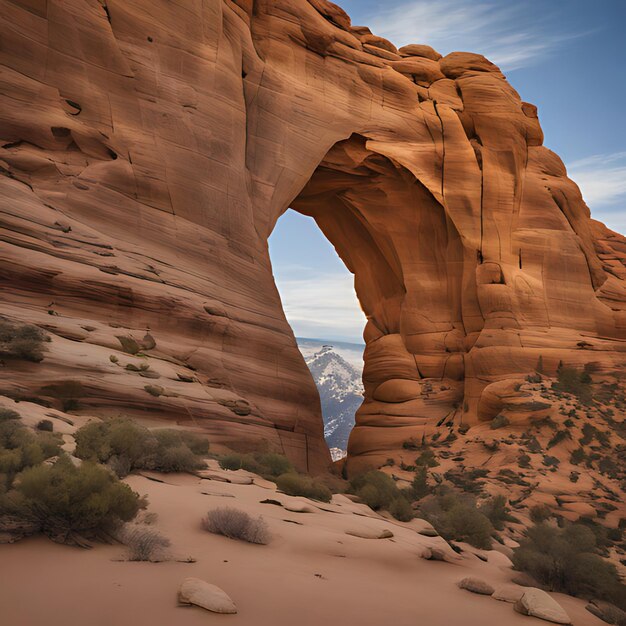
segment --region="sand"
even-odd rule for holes
[[[245,626],[320,626],[344,625],[445,626],[525,625],[548,623],[514,613],[512,605],[458,589],[456,583],[470,574],[495,586],[510,581],[512,573],[507,557],[490,550],[486,564],[466,550],[455,563],[427,561],[419,557],[427,546],[441,545],[442,539],[422,537],[410,525],[388,520],[368,511],[368,517],[357,513],[368,510],[337,495],[330,506],[306,501],[318,510],[314,513],[291,513],[278,506],[259,503],[268,498],[286,501],[288,497],[255,485],[237,485],[182,475],[162,475],[163,484],[139,475],[127,479],[132,488],[149,497],[149,510],[159,515],[153,526],[172,540],[172,556],[183,559],[191,555],[197,562],[136,563],[124,561],[123,546],[98,545],[89,550],[60,546],[42,537],[0,547],[0,624],[14,626],[187,626],[222,623]],[[268,546],[251,545],[202,531],[199,520],[210,508],[233,505],[254,515],[264,515],[273,536]],[[191,575],[221,587],[237,603],[238,615],[217,615],[195,607],[178,607],[176,595],[180,582]],[[577,625],[600,626],[604,624],[584,609],[584,601],[553,593]],[[392,530],[392,539],[364,539],[345,534],[353,529]]]

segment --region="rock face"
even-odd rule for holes
[[[537,408],[517,399],[516,383],[535,371],[540,356],[546,374],[554,376],[559,360],[578,368],[593,362],[596,374],[609,381],[623,367],[626,332],[626,240],[590,219],[589,211],[558,156],[545,148],[535,106],[522,102],[498,68],[480,55],[456,52],[443,57],[427,46],[408,46],[398,51],[393,44],[351,24],[345,12],[326,0],[213,0],[181,6],[164,0],[57,1],[1,0],[3,70],[0,107],[1,177],[0,315],[45,328],[50,339],[41,363],[5,358],[0,394],[70,408],[59,381],[74,394],[72,408],[90,415],[156,416],[205,430],[214,441],[246,449],[261,445],[286,452],[299,467],[318,472],[328,464],[318,394],[284,316],[272,274],[266,239],[288,206],[314,218],[354,275],[357,294],[366,314],[365,395],[349,445],[348,472],[382,463],[402,450],[403,441],[436,431],[437,425],[477,424],[513,407],[518,420],[530,420]]]

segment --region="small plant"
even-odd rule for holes
[[[62,410],[65,412],[78,409],[80,405],[80,400],[87,394],[81,382],[74,380],[69,380],[48,385],[40,390],[45,395],[55,398],[60,401]]]
[[[43,419],[38,422],[36,426],[37,430],[49,432],[53,432],[54,428],[53,423],[51,420],[47,419]]]
[[[442,490],[439,494],[425,500],[420,506],[420,512],[423,517],[432,524],[440,535],[448,540],[464,541],[480,549],[489,549],[491,546],[494,529],[490,521],[476,506],[474,499],[469,496],[460,496],[449,490]]]
[[[164,472],[192,472],[206,466],[202,458],[208,453],[209,445],[206,438],[188,431],[172,429],[157,429],[152,431],[130,420],[122,419],[116,419],[103,422],[93,422],[82,427],[75,434],[77,456],[82,459],[108,463],[118,476],[122,477],[137,469],[146,469]]]
[[[331,491],[326,485],[307,476],[291,472],[282,475],[276,478],[276,483],[278,488],[287,495],[296,496],[300,496],[324,502],[330,502],[332,495]]]
[[[126,524],[119,535],[119,539],[125,544],[128,550],[128,561],[138,561],[159,562],[167,559],[167,549],[171,544],[170,540],[166,537],[154,530],[143,526]]]
[[[426,466],[422,466],[417,469],[409,490],[409,497],[413,500],[420,500],[431,493],[432,490],[428,483],[428,471]]]
[[[151,395],[155,397],[159,397],[164,394],[164,388],[158,385],[145,385],[144,390]]]
[[[218,534],[234,539],[238,539],[251,543],[265,545],[269,543],[270,537],[268,526],[262,517],[254,518],[243,511],[229,507],[224,507],[211,510],[202,521],[202,527],[211,533]]]
[[[542,504],[538,504],[531,507],[530,512],[530,519],[536,524],[543,522],[551,518],[553,515],[552,511],[548,505]]]
[[[415,461],[415,465],[418,466],[435,467],[440,465],[436,458],[434,453],[430,448],[426,448]]]
[[[567,439],[571,439],[571,435],[570,431],[566,430],[558,430],[553,436],[547,444],[547,448],[549,449],[557,445],[563,441]]]
[[[34,362],[39,362],[43,360],[44,356],[44,344],[48,339],[45,333],[39,327],[29,324],[22,324],[18,322],[13,322],[4,317],[0,317],[0,357],[19,359]]]
[[[506,426],[510,423],[507,417],[503,415],[498,415],[491,421],[490,426],[491,429],[498,429]]]
[[[393,500],[389,506],[389,513],[396,519],[403,522],[407,522],[414,518],[412,507],[404,497],[399,497]]]
[[[505,522],[510,522],[515,520],[510,514],[507,499],[501,495],[497,495],[489,500],[479,508],[479,511],[487,517],[495,529],[499,531],[503,531]]]
[[[597,553],[596,539],[592,530],[580,524],[568,524],[561,528],[555,528],[543,523],[526,530],[526,537],[520,542],[520,546],[514,550],[513,561],[515,568],[531,575],[550,590],[588,598],[596,598],[613,602],[619,606],[626,606],[626,587],[621,582],[615,566],[601,558]]]
[[[19,413],[11,409],[0,407],[0,423],[4,421],[15,420],[19,420],[21,417]]]
[[[388,475],[381,471],[374,470],[358,475],[350,480],[350,492],[357,496],[373,510],[388,509],[397,498],[403,497],[402,493],[396,485],[394,480]]]
[[[67,456],[62,456],[52,465],[37,465],[22,471],[11,501],[20,516],[35,520],[40,531],[56,541],[63,543],[76,542],[76,536],[95,537],[112,532],[119,523],[132,520],[145,503],[128,485],[122,483],[107,470],[93,463],[83,463],[77,468]]]

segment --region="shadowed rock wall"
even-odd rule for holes
[[[286,321],[272,276],[266,238],[288,206],[314,217],[354,275],[357,293],[366,314],[365,399],[350,441],[348,467],[356,469],[392,458],[406,440],[445,425],[488,421],[513,402],[519,420],[529,419],[537,408],[516,399],[516,382],[533,372],[541,355],[546,373],[554,373],[560,360],[579,367],[594,361],[596,371],[610,376],[623,367],[626,335],[625,239],[595,222],[557,155],[544,148],[535,106],[523,103],[497,67],[479,55],[455,52],[443,58],[428,46],[397,48],[363,28],[354,28],[343,11],[325,0],[209,0],[183,3],[160,0],[0,0],[3,37],[0,114],[2,180],[0,264],[1,315],[47,328],[51,341],[41,364],[5,359],[0,393],[13,398],[38,398],[55,403],[42,389],[55,381],[81,383],[80,411],[90,415],[161,418],[204,429],[217,443],[252,448],[262,445],[285,452],[301,467],[317,472],[328,463],[316,390]]]

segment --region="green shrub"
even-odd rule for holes
[[[78,468],[66,456],[62,456],[52,466],[40,465],[26,469],[20,475],[16,490],[22,499],[19,506],[29,516],[37,520],[41,532],[56,540],[67,541],[73,533],[88,537],[92,537],[104,532],[110,532],[121,522],[130,521],[145,504],[126,484],[122,483],[107,470],[93,463],[84,463]]]
[[[413,500],[420,500],[431,493],[431,489],[428,483],[428,471],[426,466],[422,466],[417,469],[409,490],[409,497]]]
[[[621,583],[615,566],[604,560],[596,553],[597,549],[596,538],[590,529],[580,524],[570,524],[562,528],[555,528],[541,523],[525,531],[526,535],[519,547],[514,550],[513,561],[515,568],[531,575],[550,590],[588,598],[596,598],[613,602],[623,608],[626,604],[626,586]]]
[[[416,466],[436,467],[440,465],[436,458],[435,455],[431,449],[427,448],[420,455],[415,461]]]
[[[570,431],[566,430],[561,430],[556,432],[550,440],[547,445],[547,450],[557,445],[563,441],[567,439],[571,439],[571,435]]]
[[[4,484],[4,489],[10,489],[17,474],[27,468],[41,463],[45,460],[59,454],[62,441],[59,436],[45,432],[37,433],[25,427],[19,420],[12,419],[5,421],[0,421],[0,482]]]
[[[499,531],[503,531],[505,522],[515,521],[510,514],[507,499],[502,495],[497,495],[492,498],[482,505],[479,510],[487,517],[495,529]]]
[[[50,420],[46,419],[42,419],[37,423],[36,428],[40,431],[53,432],[54,428],[53,422]]]
[[[571,453],[570,458],[570,462],[573,464],[577,465],[584,461],[585,457],[585,453],[583,449],[584,448],[577,448]]]
[[[592,380],[586,367],[582,372],[575,368],[567,366],[560,362],[557,371],[557,382],[552,384],[552,388],[560,392],[569,393],[578,397],[580,401],[586,404],[593,399]]]
[[[538,524],[549,519],[553,516],[553,512],[549,506],[545,504],[537,504],[530,508],[529,514],[531,520],[536,524]]]
[[[373,510],[388,509],[393,501],[402,496],[402,494],[391,477],[383,472],[375,470],[372,470],[354,477],[350,481],[350,492],[357,496]]]
[[[39,362],[43,360],[44,344],[47,340],[45,333],[37,326],[10,321],[4,317],[0,317],[0,357],[13,358],[34,362]]]
[[[19,413],[11,409],[4,408],[0,408],[0,422],[11,420],[19,420],[21,416]]]
[[[76,456],[82,459],[91,460],[110,464],[113,470],[121,477],[136,469],[146,469],[164,472],[174,472],[193,471],[206,466],[201,457],[207,454],[209,445],[206,438],[190,432],[173,429],[157,429],[152,431],[130,420],[120,418],[102,422],[93,422],[81,428],[75,433],[76,447]]]
[[[388,509],[390,514],[396,519],[403,522],[407,522],[414,518],[412,507],[404,497],[399,497],[392,501]]]
[[[480,549],[490,549],[492,541],[492,536],[494,529],[488,518],[477,508],[474,500],[468,496],[460,497],[453,492],[443,491],[443,492],[424,501],[420,508],[421,513],[426,520],[430,522],[441,536],[448,540],[464,541]]]
[[[282,475],[276,478],[277,487],[283,492],[292,496],[303,496],[311,499],[325,502],[329,502],[332,497],[331,491],[322,483],[307,476],[290,472]]]
[[[295,471],[292,464],[285,456],[275,453],[260,453],[255,455],[236,453],[230,453],[220,458],[219,462],[222,469],[231,470],[238,470],[242,469],[254,473],[258,474],[272,480],[278,476]]]
[[[40,392],[45,395],[55,398],[60,401],[62,410],[65,412],[78,409],[80,405],[80,400],[86,395],[86,391],[80,381],[71,380],[61,382],[48,385],[43,387]]]
[[[236,471],[242,469],[254,473],[260,473],[260,467],[258,463],[251,454],[233,453],[225,455],[219,459],[220,468],[227,470]]]

